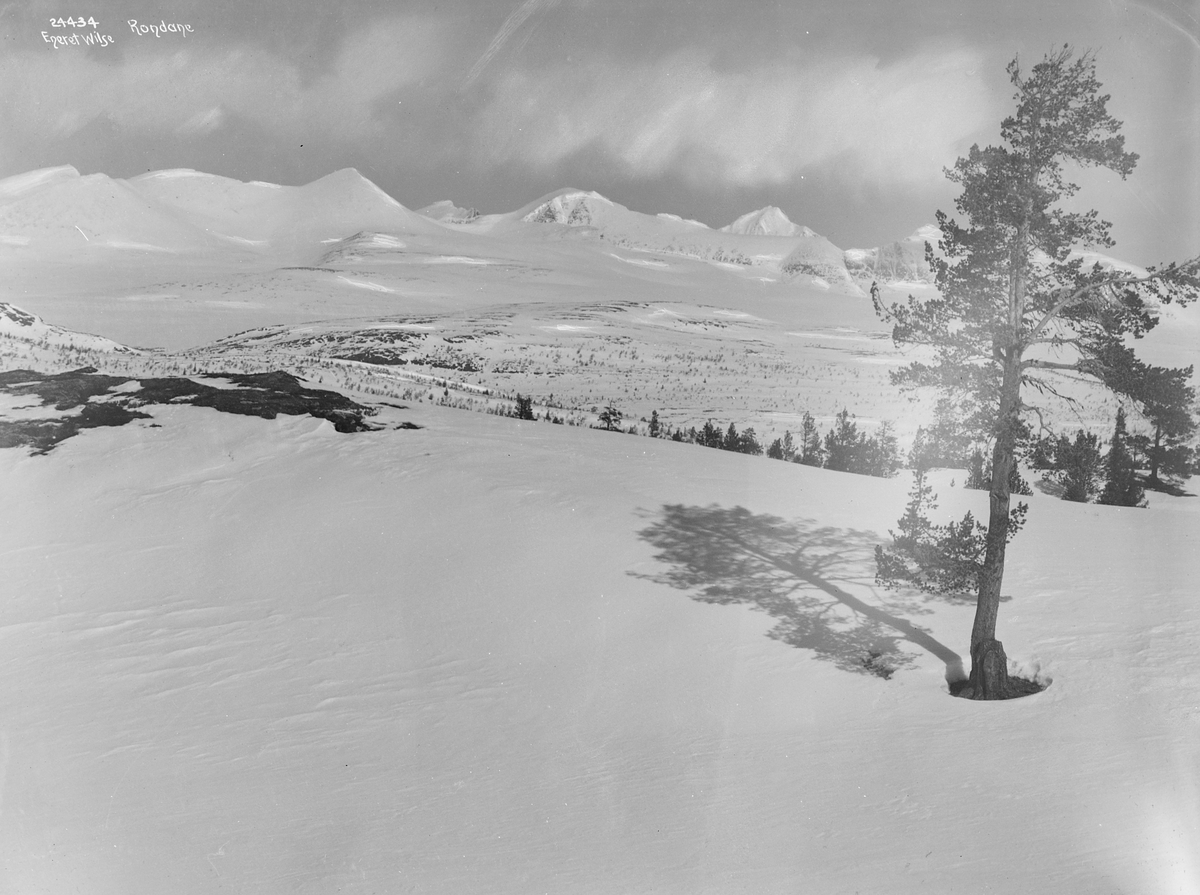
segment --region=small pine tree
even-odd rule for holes
[[[599,414],[598,418],[603,428],[607,431],[613,431],[618,429],[623,418],[623,414],[613,405],[608,405]]]
[[[914,471],[914,484],[905,513],[898,521],[898,530],[889,532],[893,540],[891,547],[876,546],[876,582],[889,587],[911,584],[929,592],[945,594],[966,593],[977,590],[984,565],[987,529],[968,512],[961,521],[938,525],[932,523],[926,514],[937,507],[936,498],[922,470]],[[1010,512],[1010,526],[1006,538],[1011,539],[1024,523],[1027,507],[1022,503]]]
[[[1101,504],[1134,507],[1142,507],[1146,505],[1143,487],[1138,479],[1133,459],[1127,445],[1126,417],[1123,409],[1119,407],[1110,448],[1105,460],[1106,482],[1097,502]]]
[[[972,452],[967,463],[967,476],[964,487],[968,489],[990,491],[992,487],[992,474],[991,465],[986,459],[982,448],[977,446]],[[1010,469],[1008,480],[1009,493],[1027,496],[1032,494],[1032,488],[1025,480],[1021,474],[1018,465],[1014,462]]]
[[[943,396],[937,401],[934,422],[928,427],[922,427],[918,429],[909,461],[913,468],[960,467],[966,461],[972,446],[972,439],[961,419],[963,412],[949,396]]]
[[[763,449],[761,445],[757,440],[755,431],[752,427],[748,427],[738,438],[737,451],[744,454],[753,455],[763,455]]]
[[[837,471],[852,471],[861,448],[862,438],[859,433],[854,418],[846,408],[835,417],[835,427],[827,433],[824,440],[825,468]]]
[[[1138,398],[1153,429],[1153,438],[1147,440],[1145,452],[1150,468],[1149,482],[1158,487],[1164,477],[1169,479],[1186,477],[1191,471],[1191,449],[1186,443],[1197,431],[1196,417],[1192,407],[1195,401],[1195,389],[1188,383],[1194,368],[1169,369],[1151,366],[1145,370]]]
[[[523,420],[535,420],[536,418],[533,409],[531,396],[522,396],[518,393],[516,397],[516,403],[515,418]]]
[[[866,439],[864,443],[864,455],[860,464],[862,468],[854,470],[869,475],[880,477],[892,477],[900,467],[898,442],[891,423],[883,422],[876,436]]]
[[[797,452],[795,443],[790,431],[785,431],[782,443],[782,459],[786,462],[791,462],[795,459]]]
[[[968,459],[965,487],[974,490],[990,490],[991,473],[985,470],[986,462],[982,448],[976,447]]]
[[[1065,487],[1061,499],[1077,502],[1088,502],[1097,490],[1101,474],[1102,459],[1098,437],[1093,433],[1078,430],[1073,442],[1060,435],[1056,451],[1056,469],[1059,481]]]
[[[734,424],[730,423],[723,440],[721,448],[727,451],[731,451],[736,452],[740,451],[741,442],[739,434],[736,429]]]
[[[803,416],[802,421],[801,444],[799,452],[794,461],[808,466],[819,467],[824,466],[824,452],[819,432],[814,418],[807,410]]]
[[[775,438],[771,443],[767,449],[766,454],[768,458],[780,460],[784,459],[783,441],[779,438]]]
[[[658,438],[662,433],[662,429],[657,410],[654,410],[649,422],[648,433],[651,438]]]
[[[908,457],[909,466],[914,470],[923,472],[933,467],[932,451],[930,447],[930,439],[924,427],[918,427],[915,434],[913,444]]]
[[[825,467],[832,470],[883,477],[891,477],[899,467],[898,444],[890,423],[884,423],[876,436],[870,437],[858,430],[854,416],[845,409],[837,415],[835,428],[828,433],[824,439]]]

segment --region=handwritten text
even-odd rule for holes
[[[63,48],[73,46],[97,46],[104,47],[114,43],[114,38],[110,35],[104,35],[94,31],[82,34],[57,35],[42,31],[41,35],[46,43],[50,44],[53,49]]]
[[[157,39],[167,34],[180,34],[185,35],[193,33],[194,29],[190,24],[170,23],[163,21],[157,24],[143,24],[133,19],[126,21],[133,34],[141,36],[153,34]]]

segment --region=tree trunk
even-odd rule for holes
[[[1010,521],[1010,475],[1014,465],[1016,435],[1019,423],[1020,354],[1010,347],[1004,359],[1004,374],[992,461],[989,520],[984,561],[971,640],[972,667],[968,684],[958,695],[976,699],[1004,699],[1010,692],[1007,670],[1007,658],[1002,645],[995,636]]]
[[[1150,469],[1149,482],[1156,486],[1160,485],[1158,475],[1161,453],[1162,425],[1156,425],[1155,430],[1154,445],[1149,453]]]

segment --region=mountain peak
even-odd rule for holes
[[[13,176],[0,180],[0,200],[10,200],[43,187],[69,180],[77,180],[81,176],[79,172],[74,166],[67,165],[40,169]]]
[[[602,206],[615,206],[612,201],[598,193],[565,188],[540,200],[532,210],[522,216],[521,221],[532,223],[555,223],[573,226],[585,226],[593,223],[594,213],[598,203]]]
[[[803,237],[813,237],[818,235],[808,227],[792,223],[783,211],[775,206],[769,206],[743,215],[730,224],[721,228],[721,231],[744,235]]]

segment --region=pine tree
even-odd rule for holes
[[[1144,450],[1149,467],[1149,483],[1154,487],[1162,486],[1162,475],[1170,478],[1183,477],[1190,473],[1191,450],[1187,442],[1197,432],[1197,424],[1193,409],[1196,399],[1195,389],[1189,383],[1194,367],[1174,369],[1152,366],[1145,366],[1133,395],[1153,428],[1153,434],[1147,441]]]
[[[743,431],[738,439],[737,448],[738,452],[755,456],[763,454],[763,449],[756,436],[755,430],[751,427],[747,427],[747,429]]]
[[[898,442],[891,423],[885,421],[875,436],[866,439],[864,443],[864,455],[861,461],[861,468],[854,470],[869,475],[880,477],[890,477],[896,474],[900,464]]]
[[[974,147],[946,173],[962,190],[955,204],[965,226],[938,211],[941,257],[926,246],[926,258],[935,273],[938,295],[884,308],[877,287],[871,289],[877,312],[892,322],[894,342],[931,347],[933,362],[916,362],[896,373],[893,380],[905,388],[934,387],[970,408],[974,434],[991,444],[991,481],[985,555],[979,577],[976,614],[971,636],[971,677],[960,695],[987,700],[1019,695],[1025,688],[1007,678],[1007,657],[995,634],[1007,546],[1023,504],[1013,510],[1009,483],[1025,414],[1032,411],[1025,386],[1056,393],[1046,373],[1063,369],[1111,383],[1110,359],[1125,350],[1124,337],[1143,334],[1157,323],[1145,299],[1192,301],[1200,287],[1200,257],[1137,274],[1085,264],[1072,250],[1081,246],[1111,247],[1110,226],[1094,211],[1070,211],[1059,205],[1079,189],[1065,177],[1064,165],[1104,167],[1124,179],[1131,173],[1139,157],[1125,150],[1120,123],[1108,113],[1091,54],[1076,58],[1068,46],[1023,72],[1016,59],[1007,66],[1017,108],[1000,126],[1001,146]]]
[[[796,459],[797,449],[792,434],[786,430],[782,442],[782,454],[781,458],[786,462],[792,462]]]
[[[968,512],[961,521],[938,525],[931,523],[926,514],[937,507],[936,496],[927,482],[925,472],[919,469],[914,472],[914,484],[905,513],[898,522],[898,530],[890,532],[893,538],[892,549],[876,546],[877,582],[892,587],[901,581],[934,593],[957,594],[978,589],[984,569],[987,529]],[[1024,510],[1020,509],[1013,518],[1009,538],[1015,535],[1024,522]]]
[[[1124,407],[1118,409],[1112,440],[1105,461],[1105,470],[1106,476],[1104,488],[1097,501],[1101,504],[1134,507],[1145,506],[1144,490],[1138,478],[1134,462],[1127,445],[1128,437]]]
[[[961,413],[949,396],[941,395],[937,401],[934,420],[930,427],[919,427],[909,459],[911,467],[928,469],[938,467],[961,468],[971,454],[972,438],[960,417]]]
[[[825,468],[832,470],[848,472],[853,471],[857,461],[858,455],[861,451],[863,438],[859,432],[853,415],[846,408],[835,417],[835,426],[826,435],[824,440]]]
[[[516,399],[516,404],[515,415],[517,419],[526,420],[535,420],[535,415],[533,409],[531,396],[522,397],[518,392]]]
[[[735,452],[740,451],[741,441],[734,424],[730,423],[721,445],[722,449]]]
[[[648,429],[649,437],[654,438],[660,437],[662,430],[657,410],[653,410],[651,418],[649,422]]]
[[[599,414],[598,418],[603,428],[607,431],[613,431],[618,429],[623,418],[623,414],[613,405],[608,405]]]
[[[1060,437],[1056,453],[1056,472],[1063,487],[1062,500],[1087,503],[1096,492],[1101,475],[1102,461],[1098,436],[1092,433],[1078,430],[1073,442],[1064,436]]]
[[[990,472],[985,468],[986,462],[983,450],[977,447],[972,453],[968,460],[967,469],[967,477],[965,481],[965,488],[975,490],[990,490]]]
[[[819,432],[814,418],[807,410],[802,417],[801,446],[795,461],[805,465],[819,467],[824,465],[824,453]]]
[[[724,438],[719,427],[714,426],[711,421],[707,421],[695,440],[700,444],[707,447],[718,448],[722,448],[724,444]]]

